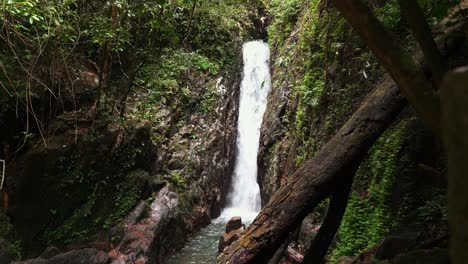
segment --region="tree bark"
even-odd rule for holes
[[[360,163],[373,143],[405,105],[405,101],[399,94],[398,88],[388,75],[385,79],[373,93],[368,97],[350,119],[326,145],[310,160],[300,167],[274,195],[240,239],[225,250],[225,254],[218,257],[218,263],[228,263],[232,264],[247,263],[267,263],[286,238],[289,232],[297,227],[310,211],[314,209],[318,203],[331,195],[342,182],[353,176]]]
[[[448,197],[448,206],[450,237],[450,255],[452,264],[461,264],[466,263],[468,256],[468,197],[466,189],[468,185],[468,123],[468,66],[457,70],[447,76],[444,81],[441,92],[443,116],[444,141],[448,152],[448,172],[449,176]]]
[[[425,123],[435,134],[440,136],[440,104],[439,99],[434,90],[431,83],[427,80],[423,72],[401,48],[396,43],[395,39],[376,18],[368,7],[359,0],[333,0],[334,4],[348,22],[368,45],[370,49],[390,74],[398,85],[402,92],[421,117]]]
[[[327,213],[323,223],[319,230],[318,234],[315,236],[309,248],[305,253],[303,261],[304,264],[310,263],[319,264],[324,263],[324,258],[339,228],[348,203],[350,193],[354,177],[347,177],[345,181],[337,189],[331,198]]]
[[[430,66],[435,84],[439,87],[446,69],[444,59],[435,42],[430,28],[427,22],[423,12],[418,4],[417,0],[399,0],[402,13],[406,19],[411,30],[421,49],[424,54],[425,59]]]

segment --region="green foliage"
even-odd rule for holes
[[[391,0],[386,3],[383,7],[375,9],[374,12],[375,12],[377,17],[388,30],[394,31],[398,30],[401,25],[402,18],[397,0]]]
[[[192,89],[200,81],[198,76],[203,76],[209,80],[213,80],[219,73],[221,66],[216,62],[198,52],[188,52],[183,50],[164,49],[158,60],[154,59],[155,63],[148,64],[143,67],[140,75],[137,80],[139,87],[145,90],[148,96],[139,101],[137,107],[138,111],[136,114],[141,118],[151,121],[156,124],[158,123],[158,113],[161,108],[170,107],[175,113],[180,110],[187,111],[193,111],[191,105],[198,105],[199,110],[205,113],[212,109],[216,96],[215,88],[209,83],[203,91],[196,91]]]
[[[402,158],[400,154],[403,147],[403,140],[408,122],[401,122],[398,126],[385,132],[374,145],[369,152],[369,157],[360,167],[356,175],[354,190],[351,194],[346,212],[344,216],[338,233],[339,237],[339,241],[332,254],[332,261],[335,262],[339,256],[354,256],[381,240],[388,232],[398,224],[398,215],[394,214],[389,207],[395,180],[398,175],[398,164]]]
[[[95,91],[95,102],[101,117],[111,120],[116,113],[122,116],[132,113],[129,117],[149,120],[156,124],[161,121],[160,110],[164,108],[180,112],[179,117],[196,110],[207,113],[213,109],[217,94],[213,88],[214,78],[222,72],[233,71],[239,49],[249,30],[254,28],[249,18],[255,13],[258,7],[255,1],[240,1],[235,0],[217,1],[189,0],[161,1],[137,0],[88,1],[4,0],[4,8],[0,14],[1,21],[8,21],[0,35],[3,40],[0,44],[0,113],[18,111],[20,120],[24,120],[24,140],[34,133],[44,135],[44,144],[47,129],[55,117],[39,114],[51,112],[48,106],[55,104],[76,104],[77,93],[83,92],[82,87],[75,86],[75,81],[84,79],[83,75],[96,74],[98,87]],[[201,78],[206,79],[207,87],[206,92],[193,91],[202,84]],[[32,109],[34,113],[28,113],[25,109]]]
[[[200,105],[199,108],[200,112],[207,114],[208,114],[212,111],[213,111],[215,101],[217,98],[217,94],[216,87],[213,85],[206,87],[206,91],[203,94],[202,99],[199,105]]]
[[[115,226],[119,224],[130,211],[134,208],[138,201],[140,197],[140,193],[139,186],[135,185],[136,186],[132,186],[126,190],[123,190],[118,193],[115,200],[114,208],[115,208],[111,215],[104,221],[103,228],[108,229]]]
[[[331,84],[328,79],[327,72],[336,63],[335,59],[337,54],[343,50],[343,34],[346,30],[345,24],[343,19],[333,12],[320,14],[319,9],[318,2],[311,2],[302,6],[302,13],[298,20],[296,27],[297,41],[288,45],[287,50],[283,51],[283,55],[276,60],[277,66],[283,66],[292,68],[296,80],[292,80],[286,75],[285,77],[294,85],[293,94],[297,99],[298,103],[294,118],[294,132],[299,144],[297,150],[296,165],[300,164],[308,157],[310,157],[317,148],[317,139],[311,134],[313,133],[311,125],[324,108],[324,99],[330,97],[329,93]],[[287,66],[293,63],[293,67]]]
[[[177,192],[181,193],[187,189],[186,183],[185,179],[181,176],[179,171],[172,171],[169,173],[170,177],[170,182]]]
[[[245,23],[250,23],[247,19],[257,7],[252,1],[225,0],[221,1],[188,1],[191,3],[180,5],[183,7],[175,15],[176,26],[178,34],[182,36],[183,40],[193,48],[197,50],[213,61],[217,61],[220,65],[227,66],[232,66],[237,55],[237,51],[240,47],[241,42],[247,35],[246,27],[252,26]],[[193,2],[196,3],[193,15],[192,14]]]
[[[264,0],[263,2],[269,11],[273,16],[273,22],[269,25],[268,29],[270,38],[270,43],[282,43],[287,37],[291,32],[297,20],[302,8],[303,1],[295,0]]]
[[[96,194],[92,193],[88,199],[89,200],[78,209],[74,211],[73,215],[64,222],[60,227],[45,233],[43,237],[47,242],[48,244],[63,243],[67,244],[73,242],[80,241],[80,242],[89,240],[90,236],[94,236],[95,234],[90,233],[88,229],[91,226],[81,226],[86,223],[85,221],[86,219],[92,216],[92,210],[95,204],[96,200]],[[52,215],[58,213],[54,210],[52,210]]]
[[[460,3],[460,1],[456,0],[436,1],[438,0],[419,0],[419,3],[422,8],[425,12],[425,14],[430,25],[435,25],[448,15],[451,9]]]
[[[430,199],[424,203],[421,207],[417,208],[416,212],[417,222],[425,224],[431,224],[443,222],[448,222],[447,199],[447,195],[446,190],[442,189],[438,189],[434,188],[432,195],[431,193],[431,199]]]
[[[103,128],[96,128],[75,148],[62,148],[62,144],[59,144],[59,149],[53,149],[48,151],[48,159],[44,165],[41,186],[34,195],[45,197],[43,201],[37,202],[36,210],[40,210],[41,215],[46,216],[47,222],[37,223],[42,225],[37,241],[41,246],[54,245],[62,245],[72,243],[87,243],[93,240],[102,231],[106,231],[120,225],[123,219],[135,206],[142,197],[142,192],[148,181],[149,174],[144,169],[137,169],[142,165],[137,165],[137,161],[141,160],[142,155],[148,155],[151,146],[146,144],[149,136],[149,128],[141,128],[125,136],[122,142],[116,147],[115,142],[120,136],[124,136],[123,131],[115,131],[111,134],[105,134]],[[31,250],[29,243],[26,250]],[[66,199],[65,203],[59,199]]]
[[[24,41],[28,42],[38,48],[46,42],[51,41],[57,41],[70,44],[78,40],[78,34],[75,23],[78,18],[76,10],[77,5],[73,0],[57,1],[32,0],[20,1],[8,0],[4,5],[4,12],[0,13],[0,20],[9,19],[9,25],[15,30],[14,33],[22,35]]]

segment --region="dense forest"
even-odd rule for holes
[[[468,264],[468,10],[467,0],[301,0],[2,0],[0,16],[0,263],[51,264],[254,263],[283,264],[316,263]]]

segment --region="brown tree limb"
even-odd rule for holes
[[[287,238],[275,253],[268,263],[269,264],[279,264],[283,259],[288,253],[289,245],[293,239],[294,240],[297,239],[298,236],[300,231],[300,227],[298,227],[293,233],[289,235],[288,240]]]
[[[366,5],[360,0],[333,0],[336,7],[348,22],[356,31],[366,43],[373,53],[391,75],[410,103],[415,109],[427,126],[436,134],[440,136],[440,105],[439,98],[434,91],[431,84],[426,78],[422,70],[413,61],[396,43],[396,39],[389,33]]]
[[[433,74],[433,78],[437,86],[439,86],[446,70],[444,59],[436,44],[432,34],[432,32],[420,7],[417,0],[398,0],[403,15],[406,19],[410,28],[424,55],[425,59],[429,65]]]
[[[376,90],[368,97],[350,119],[326,145],[316,155],[297,170],[288,180],[272,197],[268,203],[262,210],[240,240],[228,247],[218,259],[218,263],[228,263],[232,264],[247,263],[267,263],[286,238],[289,232],[298,226],[308,213],[314,209],[318,203],[333,194],[340,182],[353,175],[369,149],[378,137],[401,110],[405,104],[404,100],[399,94],[398,88],[388,75]]]
[[[196,7],[198,0],[194,0],[193,3],[189,19],[189,23],[186,35],[185,36],[183,41],[185,42],[188,38],[192,30],[193,19],[196,8]]]
[[[450,249],[451,263],[456,264],[464,264],[468,258],[468,197],[466,189],[468,185],[468,164],[467,160],[468,148],[468,77],[468,67],[464,67],[450,74],[445,79],[441,91],[441,96],[443,116],[444,141],[447,149],[448,157],[448,172],[449,176],[448,193],[448,207],[450,238]]]
[[[332,196],[330,202],[325,219],[317,234],[314,238],[309,248],[304,255],[303,263],[310,263],[319,264],[324,263],[324,258],[339,228],[347,206],[352,185],[353,177],[344,177],[345,180]]]

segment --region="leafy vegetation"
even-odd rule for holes
[[[176,171],[171,171],[170,174],[170,182],[177,192],[182,193],[187,189],[186,182],[186,181],[180,174],[180,172]]]
[[[195,92],[190,90],[196,81],[188,75],[201,75],[205,72],[212,78],[234,66],[233,62],[243,38],[248,35],[247,28],[254,28],[251,22],[240,18],[250,15],[256,1],[247,1],[240,5],[235,0],[225,1],[180,0],[176,1],[118,0],[105,2],[95,1],[53,1],[35,0],[19,1],[7,0],[0,15],[5,28],[0,35],[2,39],[0,56],[1,68],[0,74],[1,92],[1,113],[10,114],[17,111],[24,122],[21,127],[24,142],[33,136],[40,135],[46,145],[46,136],[51,133],[49,125],[55,118],[55,114],[72,105],[72,110],[78,110],[82,105],[75,101],[83,95],[82,87],[77,87],[75,80],[94,78],[92,95],[94,99],[93,107],[98,110],[87,114],[94,118],[100,115],[126,115],[129,100],[131,107],[135,107],[135,100],[152,108],[151,103],[169,104],[180,97],[183,103],[190,104],[187,100]],[[202,111],[210,111],[214,93],[211,88],[205,96],[202,92],[203,102]],[[155,109],[132,116],[154,121]],[[149,100],[134,97],[136,93],[149,93]],[[42,113],[52,113],[47,117]],[[192,103],[198,104],[201,100]]]
[[[398,214],[395,214],[390,208],[392,196],[396,177],[398,177],[399,169],[402,160],[408,162],[408,158],[401,155],[407,123],[402,121],[398,126],[384,133],[372,148],[369,153],[369,158],[359,169],[356,175],[355,182],[355,191],[352,193],[338,234],[340,241],[333,253],[332,260],[336,261],[338,256],[353,256],[358,254],[369,247],[374,245],[399,224]]]

